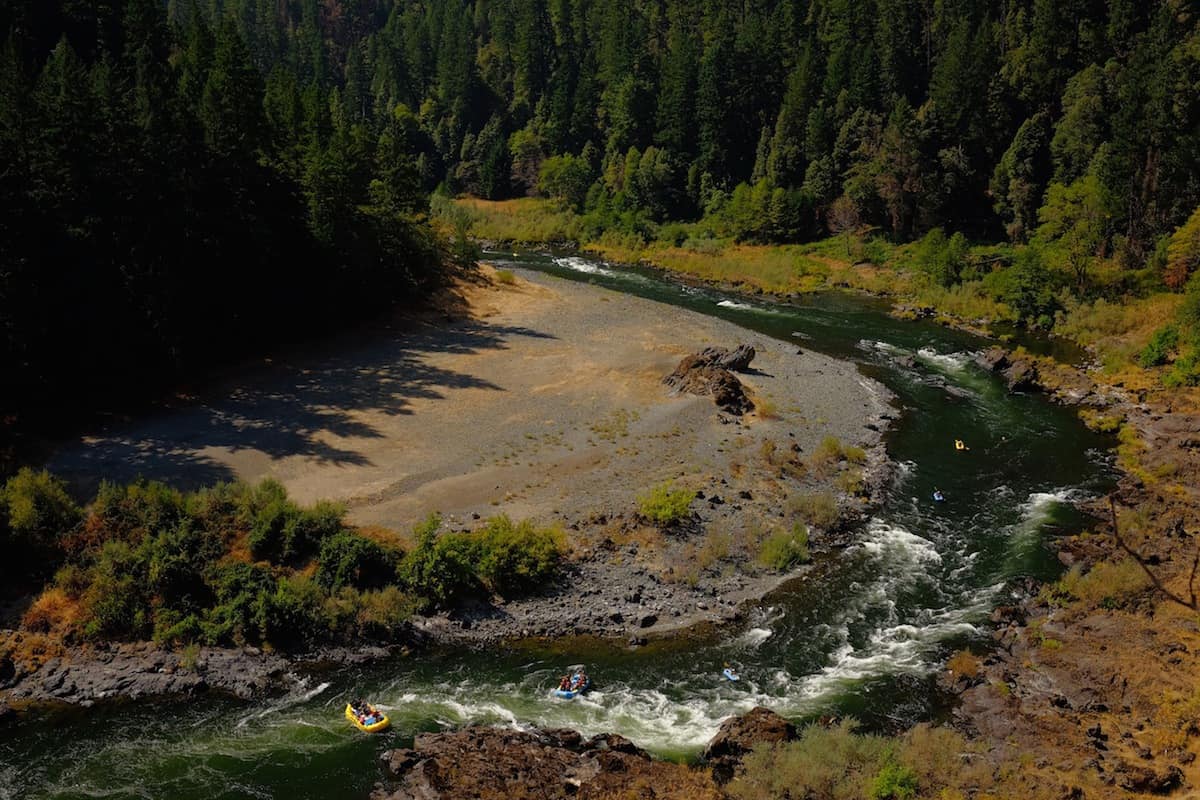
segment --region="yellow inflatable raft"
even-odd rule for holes
[[[360,730],[367,733],[374,733],[383,731],[390,727],[390,721],[388,717],[374,707],[369,705],[366,707],[380,717],[379,721],[373,723],[369,725],[365,725],[360,721],[358,716],[351,705],[347,704],[345,710],[345,716],[349,720]]]

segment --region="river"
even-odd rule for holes
[[[1086,430],[1072,412],[1035,395],[1013,395],[971,361],[987,341],[930,323],[895,320],[881,301],[844,294],[821,294],[783,305],[675,283],[650,270],[614,267],[575,255],[488,254],[499,267],[531,270],[594,284],[711,314],[799,346],[852,361],[893,390],[900,406],[886,445],[899,470],[876,516],[859,532],[859,543],[783,587],[751,611],[746,622],[703,639],[684,637],[635,650],[592,642],[526,645],[501,653],[441,653],[312,677],[297,694],[255,706],[222,699],[77,709],[28,719],[0,733],[0,798],[116,798],[340,800],[366,796],[380,776],[376,757],[382,750],[408,743],[415,733],[472,723],[576,728],[586,733],[616,732],[664,758],[694,758],[724,718],[762,704],[798,720],[831,713],[854,715],[870,729],[889,730],[945,713],[933,676],[941,660],[955,648],[985,641],[989,609],[1005,601],[1006,584],[1022,575],[1049,579],[1059,571],[1047,539],[1085,524],[1069,501],[1106,490],[1112,479],[1105,452],[1111,442]],[[368,738],[351,729],[340,714],[348,697],[359,694],[375,699],[393,717],[393,732]],[[599,688],[586,697],[565,703],[549,696],[557,675],[576,662],[586,663]],[[719,676],[723,663],[737,664],[743,680],[730,684]],[[945,492],[946,503],[931,502],[935,487]],[[953,440],[962,439],[971,449],[957,452]]]

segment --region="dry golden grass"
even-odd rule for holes
[[[80,618],[82,609],[78,600],[69,596],[63,589],[52,587],[44,591],[24,613],[21,620],[21,626],[25,631],[58,635],[63,635],[75,629]]]
[[[979,676],[982,666],[980,659],[969,651],[963,650],[954,654],[947,662],[947,669],[957,678],[973,679]]]
[[[500,201],[492,201],[466,197],[454,201],[457,206],[468,211],[471,224],[471,235],[477,238],[503,242],[533,243],[578,242],[580,238],[579,218],[569,211],[562,210],[555,202],[541,198],[522,198]]]

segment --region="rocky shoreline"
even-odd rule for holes
[[[474,726],[453,732],[418,734],[411,748],[386,751],[380,759],[387,779],[371,794],[372,800],[444,800],[472,797],[589,798],[610,797],[615,791],[624,796],[654,797],[654,788],[698,800],[719,800],[719,786],[730,781],[742,758],[756,746],[794,741],[797,732],[794,726],[768,709],[757,707],[743,716],[727,719],[705,750],[702,766],[693,768],[656,760],[624,737],[606,733],[586,739],[572,730],[517,730]]]
[[[63,648],[59,654],[33,665],[8,657],[0,657],[0,704],[14,714],[13,709],[60,705],[76,705],[87,708],[96,704],[157,697],[193,698],[214,692],[246,700],[256,700],[303,687],[308,675],[323,670],[390,658],[424,642],[424,637],[414,629],[408,632],[409,644],[352,648],[329,648],[313,653],[286,655],[253,647],[235,648],[202,647],[183,651],[163,648],[150,643],[118,643]],[[23,633],[14,633],[10,645],[21,647]],[[5,721],[6,714],[0,713],[0,722]]]
[[[1084,507],[1098,522],[1094,530],[1060,540],[1058,558],[1076,576],[1099,575],[1091,601],[1055,587],[1029,586],[1019,604],[994,611],[993,646],[980,656],[954,658],[941,683],[960,698],[952,724],[973,738],[988,745],[993,763],[1027,760],[1029,787],[1056,787],[1060,798],[1096,798],[1169,795],[1200,784],[1194,688],[1200,680],[1200,606],[1196,599],[1196,566],[1200,559],[1200,413],[1182,396],[1164,390],[1136,391],[1101,384],[1081,369],[995,348],[980,356],[980,364],[1002,376],[1012,391],[1043,391],[1057,402],[1080,408],[1091,423],[1122,432],[1116,467],[1121,475],[1111,496],[1087,502]]]

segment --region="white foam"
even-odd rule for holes
[[[732,309],[750,311],[760,310],[754,306],[749,304],[731,300],[722,300],[717,303],[717,306]]]
[[[767,628],[754,627],[746,631],[735,640],[735,643],[743,648],[757,648],[773,635],[773,631]]]
[[[891,561],[917,565],[923,563],[941,563],[942,557],[932,542],[901,527],[876,519],[871,519],[861,546],[868,552]]]
[[[243,728],[250,722],[276,714],[289,708],[305,703],[326,691],[331,684],[324,681],[314,688],[298,694],[289,695],[278,702],[261,711],[249,715],[239,720],[236,727]]]
[[[585,274],[600,275],[608,277],[617,277],[617,273],[595,262],[576,256],[554,258],[554,263],[561,267]]]
[[[970,362],[971,356],[965,353],[942,354],[929,347],[918,349],[917,355],[922,361],[942,369],[954,372],[958,372],[964,370]]]

